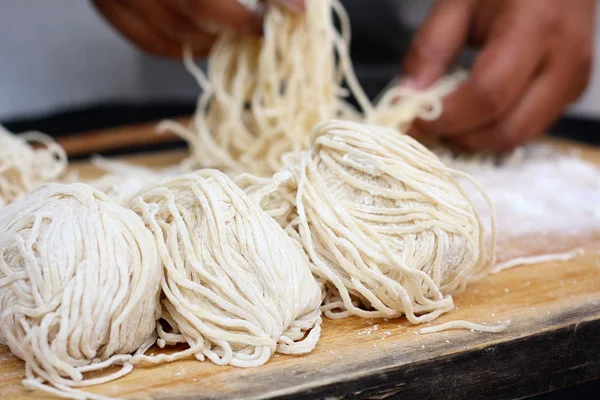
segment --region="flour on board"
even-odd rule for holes
[[[550,146],[537,144],[522,149],[500,166],[494,166],[491,162],[455,163],[450,160],[451,165],[472,174],[483,186],[496,207],[499,243],[498,253],[503,259],[521,256],[513,253],[522,250],[524,246],[510,246],[508,242],[516,238],[530,238],[538,249],[551,252],[569,250],[570,239],[576,248],[578,238],[600,234],[600,168],[584,159],[576,152],[562,153]],[[487,222],[489,210],[485,205],[484,200],[475,189],[466,184],[465,188]],[[560,235],[561,243],[555,244],[545,240],[556,236]],[[550,248],[563,245],[568,248]]]

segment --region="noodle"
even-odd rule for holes
[[[7,344],[13,353],[25,361],[26,377],[23,383],[26,387],[73,398],[101,398],[73,388],[101,384],[118,378],[132,371],[131,352],[143,352],[156,341],[155,324],[159,314],[159,297],[160,265],[151,234],[136,214],[113,203],[106,195],[83,184],[48,184],[6,207],[0,213],[0,343]],[[123,365],[120,369],[102,376],[86,378],[84,373],[102,370],[113,365]]]
[[[439,332],[454,329],[465,329],[475,331],[491,333],[498,333],[503,331],[507,329],[510,324],[509,320],[502,322],[496,325],[488,325],[478,324],[466,321],[456,320],[430,327],[421,328],[418,333],[425,334],[435,333]]]
[[[447,168],[430,152],[414,140],[391,129],[343,121],[330,121],[319,125],[311,132],[311,150],[287,158],[288,166],[271,180],[254,178],[248,175],[240,176],[237,182],[294,237],[301,243],[315,265],[313,272],[326,284],[327,292],[323,308],[327,317],[338,318],[353,314],[368,318],[405,316],[413,323],[428,322],[454,307],[450,294],[463,290],[469,281],[487,275],[495,259],[493,245],[486,256],[482,225],[471,203],[454,177],[469,178],[464,174]]]
[[[223,174],[214,170],[203,170],[165,181],[147,190],[133,201],[133,210],[139,213],[153,232],[165,269],[165,275],[162,282],[164,317],[174,332],[167,332],[158,327],[161,344],[187,343],[191,349],[168,359],[173,360],[193,354],[200,360],[207,358],[219,365],[246,367],[261,365],[276,351],[288,354],[308,353],[314,348],[320,336],[320,317],[321,290],[310,272],[310,266],[301,248],[286,233]],[[161,361],[148,358],[149,362]]]

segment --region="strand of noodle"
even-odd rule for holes
[[[467,321],[460,320],[456,320],[430,327],[422,328],[418,332],[422,334],[427,334],[456,329],[472,330],[475,331],[491,333],[499,333],[505,331],[510,325],[510,320],[504,321],[495,325],[487,325],[474,323]]]
[[[192,156],[186,162],[187,166],[217,167],[233,175],[245,172],[267,176],[282,168],[281,159],[287,152],[305,150],[308,146],[308,134],[316,123],[335,118],[343,118],[390,126],[403,131],[415,118],[434,119],[441,115],[441,98],[454,89],[466,77],[463,72],[444,78],[430,90],[420,93],[404,88],[396,87],[389,90],[375,106],[368,99],[356,77],[348,50],[351,36],[349,18],[339,0],[307,0],[306,13],[302,16],[291,13],[273,3],[268,7],[264,25],[263,39],[250,38],[228,32],[220,35],[209,57],[208,76],[194,64],[189,49],[184,52],[184,65],[196,79],[202,90],[192,127],[186,127],[170,121],[159,124],[159,132],[170,130],[184,138],[190,145]],[[351,93],[359,104],[359,110],[354,110],[345,99],[346,94],[339,90],[343,80],[347,83]],[[333,20],[336,16],[340,22],[340,31],[336,29]]]
[[[348,51],[350,39],[350,25],[348,17],[339,0],[307,0],[305,14],[301,16],[289,12],[274,3],[268,8],[264,24],[264,37],[260,39],[245,37],[229,32],[222,32],[210,53],[208,76],[193,63],[190,51],[185,51],[185,66],[196,79],[203,91],[198,101],[197,110],[192,126],[187,127],[171,122],[159,125],[158,131],[170,130],[181,136],[191,145],[192,157],[186,164],[204,167],[217,167],[234,175],[244,172],[267,176],[281,168],[281,159],[287,152],[305,150],[308,145],[308,133],[316,123],[336,117],[361,118],[344,98],[347,94],[341,88],[342,81],[346,80],[363,113],[373,115],[373,107],[356,78]],[[341,28],[338,33],[333,22],[334,15],[339,19]]]
[[[494,274],[513,268],[522,266],[553,262],[565,262],[570,261],[586,253],[583,248],[578,248],[570,251],[559,253],[555,253],[532,256],[520,257],[505,261],[506,262],[498,263],[490,272]]]

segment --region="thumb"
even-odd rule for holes
[[[473,0],[439,0],[434,7],[423,25],[416,34],[404,63],[404,74],[410,85],[416,89],[424,89],[439,79],[450,67],[466,42],[471,26],[474,11]]]

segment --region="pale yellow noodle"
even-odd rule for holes
[[[138,357],[140,361],[159,362],[170,361],[194,354],[200,360],[207,358],[216,364],[249,367],[264,364],[275,351],[288,354],[310,353],[320,337],[321,313],[319,309],[321,301],[321,290],[311,274],[309,263],[300,246],[293,240],[225,175],[215,170],[202,170],[164,181],[145,191],[133,201],[133,208],[144,220],[153,233],[165,270],[162,282],[164,317],[173,328],[173,332],[158,331],[162,345],[186,342],[191,349],[169,357],[148,358]]]
[[[159,287],[161,268],[151,233],[135,213],[119,206],[104,194],[84,184],[47,184],[0,210],[0,343],[7,344],[13,353],[25,361],[26,373],[24,386],[71,398],[102,398],[75,388],[109,382],[130,372],[132,353],[145,350],[156,340],[155,323],[159,315]],[[113,365],[122,365],[121,369],[95,378],[86,377],[84,373],[103,370]]]
[[[327,316],[334,318],[353,314],[365,317],[394,317],[405,314],[412,323],[428,322],[454,307],[451,294],[463,290],[468,282],[489,273],[495,258],[493,245],[486,253],[482,224],[472,203],[461,188],[457,179],[467,177],[464,173],[447,168],[429,151],[415,140],[392,129],[346,121],[333,120],[317,125],[311,134],[311,150],[286,158],[287,167],[269,180],[242,175],[236,181],[303,246],[314,264],[313,272],[327,287],[323,310]]]

